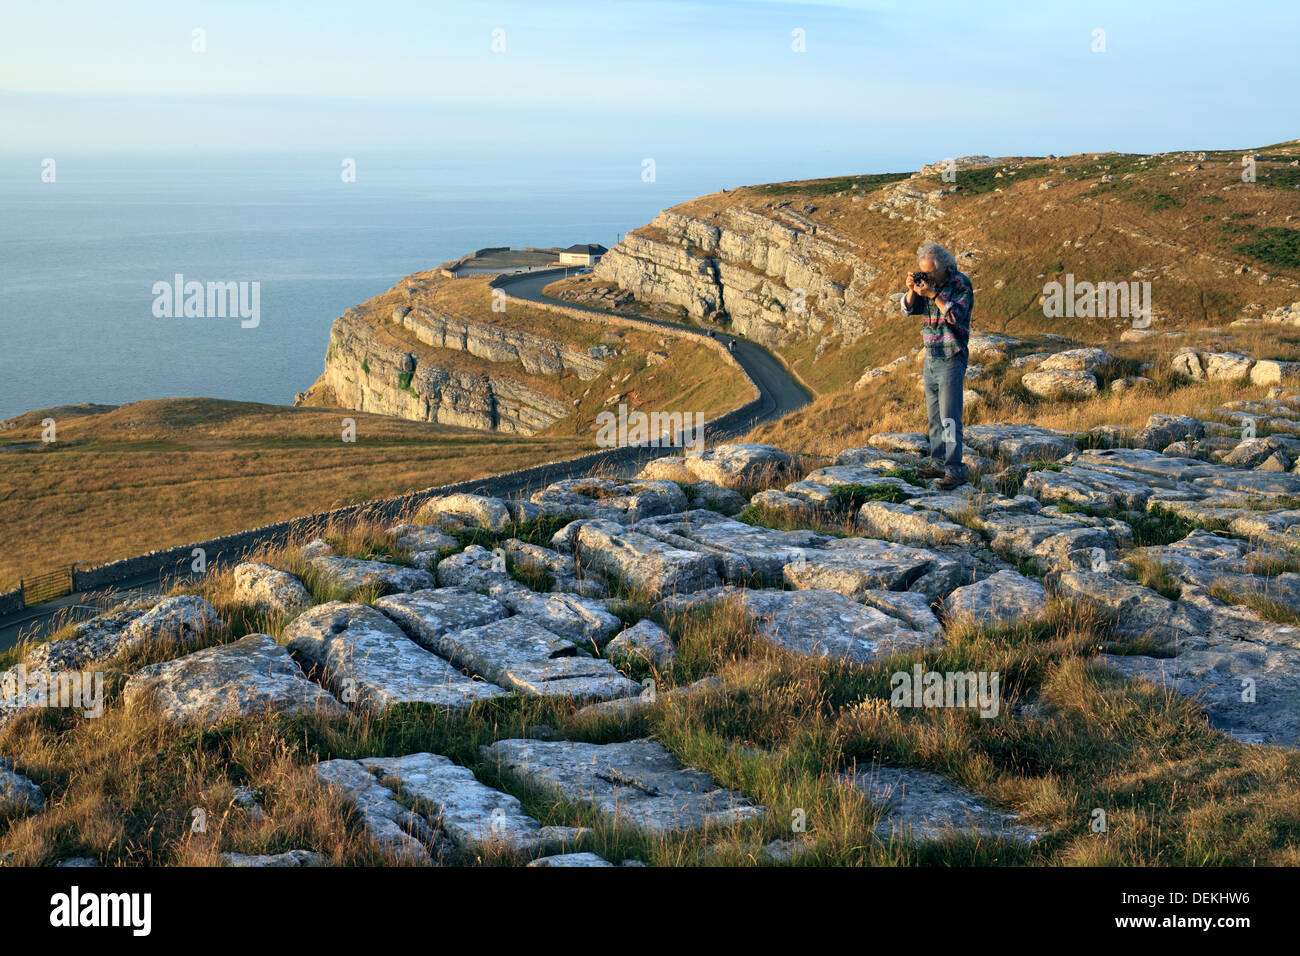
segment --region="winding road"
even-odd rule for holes
[[[742,435],[760,423],[778,418],[807,404],[811,397],[776,357],[764,347],[740,337],[719,333],[717,337],[724,345],[731,340],[735,342],[734,357],[755,383],[760,393],[761,404],[751,419],[709,437],[713,441]],[[493,284],[507,291],[508,297],[534,302],[555,304],[597,316],[609,315],[629,319],[625,314],[579,306],[543,294],[544,287],[572,270],[557,269],[501,277]],[[707,337],[706,333],[693,328],[663,320],[636,317],[636,321]]]
[[[810,396],[773,354],[754,342],[720,333],[717,338],[724,343],[735,340],[734,357],[759,389],[759,403],[751,415],[706,433],[708,443],[717,443],[743,435],[758,424],[776,419],[810,402]],[[96,610],[124,600],[159,593],[175,579],[175,575],[162,571],[146,573],[123,581],[111,589],[90,594],[77,592],[0,618],[0,652],[12,646],[22,637],[39,637],[45,635],[61,610],[65,620],[75,611]],[[599,463],[603,473],[630,477],[646,461],[664,454],[665,448],[644,446],[619,448],[573,462],[561,462],[531,471],[526,477],[490,476],[477,480],[484,485],[483,492],[498,496],[510,496],[533,492],[555,481],[587,475]],[[625,320],[630,317],[616,313],[582,307],[544,295],[542,289],[569,270],[556,269],[502,277],[495,282],[511,297],[527,301],[555,304],[600,316],[613,315]],[[209,563],[239,561],[246,549],[233,549],[208,555]],[[636,318],[638,322],[665,327],[705,337],[703,332],[667,321]]]

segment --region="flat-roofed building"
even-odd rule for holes
[[[604,253],[608,251],[602,244],[576,244],[560,251],[559,260],[560,265],[574,265],[591,266],[599,262]]]

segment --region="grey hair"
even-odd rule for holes
[[[923,260],[927,259],[933,262],[935,266],[943,271],[944,278],[948,278],[959,271],[956,260],[952,253],[940,244],[932,242],[927,242],[918,248],[918,265]]]

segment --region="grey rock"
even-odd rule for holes
[[[0,757],[0,814],[10,814],[42,811],[46,805],[46,798],[42,788],[26,777],[16,772],[12,763],[6,759]]]
[[[324,857],[319,852],[302,849],[296,849],[276,854],[262,855],[249,855],[228,852],[220,854],[220,861],[222,865],[234,867],[312,867],[325,865]]]
[[[883,807],[884,812],[875,828],[875,833],[884,842],[922,843],[938,841],[952,837],[971,837],[1009,840],[1026,844],[1035,842],[1042,835],[1039,831],[1019,823],[1017,816],[997,810],[973,794],[936,773],[912,768],[876,766],[846,773],[843,778],[846,784],[862,790],[872,802]]]
[[[449,525],[453,527],[473,527],[498,532],[506,530],[511,520],[506,503],[499,498],[463,493],[457,493],[432,499],[423,505],[416,514],[415,521],[420,524]]]
[[[785,452],[773,446],[749,443],[734,443],[716,446],[699,454],[653,460],[644,467],[638,477],[678,479],[684,468],[689,480],[709,481],[724,487],[734,487],[764,481],[774,483],[792,467],[793,459]]]
[[[582,830],[569,827],[544,827],[523,812],[517,798],[482,784],[468,768],[457,765],[445,756],[429,753],[419,753],[399,757],[362,759],[357,762],[375,776],[382,785],[415,801],[423,816],[462,851],[475,854],[494,847],[520,853],[542,852],[573,843],[581,837]]]
[[[808,550],[784,567],[784,580],[789,586],[800,589],[822,589],[834,591],[857,600],[866,590],[916,590],[934,600],[941,599],[961,582],[962,567],[959,562],[935,552],[871,538],[853,538],[830,539],[821,548]]]
[[[1138,584],[1106,573],[1087,571],[1066,571],[1055,579],[1055,590],[1064,597],[1096,607],[1114,621],[1117,633],[1124,636],[1147,637],[1170,642],[1185,641],[1205,633],[1208,623],[1195,609],[1182,605]]]
[[[480,700],[503,695],[507,692],[495,684],[468,678],[444,658],[421,647],[380,611],[365,605],[330,602],[305,611],[285,628],[283,636],[290,651],[314,671],[344,702],[377,713],[396,703],[416,702],[434,704],[453,709],[465,708]]]
[[[1025,373],[1021,380],[1024,387],[1034,394],[1046,398],[1073,397],[1090,397],[1097,394],[1098,388],[1096,379],[1092,373],[1080,370],[1057,370],[1053,371],[1036,371]]]
[[[232,643],[206,648],[182,657],[143,667],[128,680],[123,693],[128,706],[146,705],[157,709],[167,720],[211,725],[232,717],[248,717],[272,712],[287,714],[314,713],[337,717],[347,711],[327,690],[308,680],[286,649],[266,634],[252,634]]]
[[[1174,442],[1162,449],[1162,453],[1168,456],[1202,460],[1206,459],[1206,453],[1199,442],[1183,441]]]
[[[505,501],[511,520],[518,524],[526,524],[539,518],[542,514],[540,507],[530,501],[513,499]]]
[[[425,570],[385,562],[329,555],[310,559],[311,565],[338,587],[349,593],[359,588],[378,586],[386,593],[436,587],[434,576]]]
[[[1171,367],[1174,372],[1187,376],[1195,380],[1203,380],[1206,376],[1198,353],[1192,348],[1181,348],[1171,357]]]
[[[268,614],[287,614],[306,606],[312,602],[312,596],[300,580],[288,573],[265,564],[246,562],[235,566],[232,572],[234,584],[233,597],[236,601]]]
[[[498,584],[510,581],[504,550],[499,554],[478,545],[469,545],[464,551],[448,556],[437,563],[437,581],[444,587],[460,587],[486,592]]]
[[[610,612],[597,600],[576,594],[559,592],[539,594],[512,580],[495,585],[489,592],[491,596],[516,614],[534,619],[552,632],[569,638],[586,647],[602,648],[623,626],[622,621]]]
[[[786,514],[799,521],[811,521],[814,516],[814,506],[806,499],[778,489],[769,489],[756,493],[749,501],[755,507],[766,508],[778,513]]]
[[[444,633],[433,642],[437,651],[455,663],[501,686],[526,695],[558,696],[598,700],[639,694],[642,686],[621,676],[608,661],[580,655],[572,642],[548,630],[530,617],[515,616],[476,627]]]
[[[1134,445],[1143,449],[1163,449],[1177,441],[1186,441],[1192,438],[1205,438],[1205,423],[1188,415],[1152,415],[1147,421],[1147,425],[1134,436]]]
[[[130,623],[125,629],[119,651],[147,646],[173,649],[191,647],[208,637],[223,635],[226,631],[226,625],[212,606],[203,598],[191,595],[181,595],[165,599]]]
[[[340,793],[351,802],[372,842],[401,859],[416,863],[428,864],[432,862],[429,845],[436,845],[439,838],[436,831],[423,816],[399,802],[394,791],[380,783],[371,772],[355,760],[337,759],[318,763],[312,767],[313,774],[324,784]]]
[[[1059,502],[1101,509],[1143,510],[1155,489],[1146,483],[1123,478],[1080,465],[1066,465],[1059,471],[1048,469],[1029,472],[1022,485],[1022,491],[1035,497],[1045,503]]]
[[[1258,466],[1275,453],[1277,445],[1270,437],[1246,439],[1238,443],[1223,459],[1224,464],[1242,468],[1252,468]]]
[[[544,568],[557,578],[577,576],[577,567],[572,557],[549,548],[513,539],[509,539],[502,542],[500,546],[510,564]]]
[[[722,487],[710,481],[699,481],[683,484],[682,487],[686,495],[689,507],[695,509],[705,509],[733,516],[743,510],[749,502],[741,495],[730,489]]]
[[[734,581],[756,577],[773,584],[781,580],[785,564],[830,540],[829,536],[808,530],[781,531],[729,519],[714,512],[694,510],[680,514],[652,519],[639,526],[642,532],[670,545],[691,551],[701,551],[714,558],[722,579]]]
[[[554,855],[539,858],[526,864],[529,867],[611,867],[615,865],[591,852],[578,852]]]
[[[576,532],[575,551],[582,565],[623,580],[630,586],[658,594],[697,590],[720,584],[717,560],[709,555],[672,546],[640,532],[630,530],[611,522],[594,520],[580,522]]]
[[[402,523],[389,528],[386,532],[394,537],[396,547],[416,553],[433,552],[437,553],[458,548],[459,544],[457,539],[433,526],[420,525],[409,523]]]
[[[963,429],[963,441],[984,457],[1004,460],[1009,463],[1025,463],[1037,460],[1056,460],[1078,451],[1077,443],[1071,435],[1034,425],[1017,423],[999,423],[995,424],[971,426]]]
[[[1045,609],[1047,598],[1045,589],[1039,582],[1029,579],[1014,571],[1004,570],[953,591],[945,601],[946,612],[953,618],[967,618],[977,623],[988,625],[1007,624],[1036,617]]]
[[[897,618],[831,590],[803,590],[747,589],[725,586],[695,595],[681,595],[661,601],[658,607],[667,613],[682,613],[702,601],[731,600],[754,619],[756,632],[760,637],[793,653],[811,656],[831,656],[861,663],[869,663],[889,654],[934,646],[942,641],[938,636],[913,629]]]
[[[1040,371],[1071,370],[1080,370],[1092,372],[1112,361],[1113,357],[1103,349],[1092,347],[1067,350],[1053,354],[1044,359],[1038,367]]]
[[[605,657],[616,664],[625,664],[635,660],[642,660],[661,670],[670,666],[676,654],[676,649],[671,639],[663,629],[650,620],[643,620],[624,630],[611,640],[604,650]]]
[[[1271,646],[1242,642],[1187,649],[1173,658],[1103,655],[1102,660],[1130,678],[1141,678],[1198,700],[1205,708],[1211,724],[1244,743],[1276,745],[1300,749],[1300,648]]]
[[[425,649],[437,652],[439,638],[448,632],[462,630],[509,617],[507,608],[491,597],[461,587],[433,588],[387,596],[374,602],[373,608],[388,616],[413,640]]]
[[[932,511],[920,510],[907,504],[883,502],[865,502],[857,513],[857,525],[868,534],[900,543],[928,547],[938,546],[981,547],[984,543],[978,532],[951,521],[937,520]]]
[[[752,804],[742,793],[718,787],[710,776],[698,770],[683,768],[663,745],[651,739],[605,744],[507,739],[480,748],[483,759],[496,763],[500,771],[564,800],[589,806],[618,825],[652,836],[688,832],[714,825],[728,825],[762,817],[767,809]]]
[[[857,598],[864,603],[900,620],[909,627],[929,637],[936,645],[940,642],[942,635],[941,625],[931,606],[931,600],[924,595],[910,591],[895,591],[870,589],[860,593]]]
[[[321,556],[331,555],[334,553],[334,549],[328,542],[321,538],[316,538],[297,549],[299,556],[306,560]]]
[[[1107,561],[1114,560],[1120,547],[1131,543],[1131,527],[1115,519],[1100,519],[1078,514],[1063,514],[1044,507],[1038,514],[1008,512],[987,515],[982,520],[993,550],[1008,552],[1017,559],[1029,559],[1056,570],[1093,566],[1098,557]]]
[[[62,671],[80,670],[115,657],[125,649],[127,627],[146,613],[142,608],[116,610],[76,625],[73,636],[36,645],[25,657],[29,670]]]
[[[1248,375],[1254,362],[1251,357],[1235,353],[1205,353],[1202,357],[1202,362],[1206,378],[1212,380],[1235,380],[1244,378]]]

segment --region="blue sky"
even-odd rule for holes
[[[902,4],[673,0],[594,2],[245,2],[5,0],[0,19],[0,149],[13,151],[186,149],[382,151],[457,150],[700,156],[719,161],[760,151],[775,158],[823,153],[835,169],[907,168],[945,156],[1067,153],[1107,149],[1135,151],[1256,146],[1300,136],[1300,66],[1292,52],[1300,35],[1300,5],[1293,2],[951,3]],[[194,29],[206,32],[206,52],[192,51]],[[1092,52],[1094,29],[1105,30],[1105,52]],[[504,30],[505,52],[491,51],[495,29]],[[806,52],[792,50],[794,30],[804,30]]]

